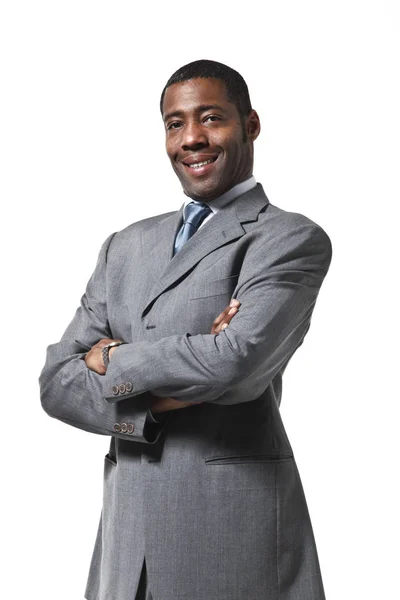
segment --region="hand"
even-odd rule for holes
[[[241,303],[237,299],[232,299],[230,303],[218,317],[214,321],[211,330],[211,334],[219,333],[225,329],[229,324],[233,317],[238,311]]]
[[[116,339],[104,338],[95,344],[86,355],[84,359],[87,367],[91,370],[95,372],[100,375],[104,375],[106,372],[106,368],[103,361],[102,352],[102,348],[108,344],[112,342],[122,341],[123,340]],[[110,349],[109,356],[111,358],[112,353],[118,348],[116,347]]]
[[[240,301],[233,299],[220,315],[214,320],[211,330],[211,334],[219,333],[225,329],[239,309]],[[155,414],[171,410],[175,410],[191,406],[191,405],[203,403],[202,401],[194,402],[186,402],[167,397],[168,398],[156,398],[150,407],[152,412]]]

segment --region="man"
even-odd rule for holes
[[[40,377],[42,405],[49,415],[90,432],[111,435],[110,450],[105,459],[103,508],[85,596],[89,600],[273,600],[322,600],[324,596],[313,533],[298,471],[279,413],[282,373],[308,330],[317,295],[331,261],[331,245],[327,234],[315,223],[301,214],[286,212],[271,204],[253,176],[253,144],[261,129],[258,114],[252,109],[245,81],[235,70],[214,61],[196,61],[179,69],[166,84],[161,99],[167,153],[187,197],[180,210],[142,220],[107,238],[101,250],[98,262],[76,314],[59,343],[49,347],[46,364]]]

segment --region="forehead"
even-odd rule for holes
[[[181,112],[189,112],[197,110],[199,107],[209,105],[218,105],[229,110],[235,109],[235,105],[229,101],[225,84],[221,79],[207,78],[197,78],[178,83],[173,84],[166,89],[163,104],[163,116],[170,113]]]

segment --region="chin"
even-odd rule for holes
[[[197,198],[206,200],[215,198],[222,194],[219,187],[211,184],[207,185],[205,184],[201,186],[200,185],[196,186],[187,186],[183,189],[185,189],[185,194],[188,196],[196,199]]]
[[[217,197],[220,194],[216,193],[211,190],[207,190],[191,189],[193,190],[188,190],[184,193],[188,196],[194,199],[203,200],[210,200]]]

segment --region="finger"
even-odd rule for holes
[[[224,317],[220,323],[218,324],[218,328],[220,328],[223,326],[221,325],[229,324],[234,315],[238,312],[238,308],[234,307],[231,307],[228,312]]]
[[[213,326],[217,326],[225,320],[230,309],[230,307],[226,307],[223,312],[219,314],[213,322]]]
[[[225,315],[222,320],[220,320],[218,324],[213,324],[211,331],[212,335],[218,333],[226,327],[227,327],[233,315],[229,316]]]
[[[214,321],[211,333],[218,333],[227,327],[232,319],[238,311],[240,309],[237,307],[232,307],[230,308],[229,308],[228,312],[223,314],[222,318],[218,318],[218,322],[216,324]]]
[[[233,299],[230,303],[217,317],[214,321],[213,324],[215,326],[219,325],[222,321],[224,321],[227,315],[228,315],[232,308],[234,308],[238,309],[241,303],[237,300]],[[235,311],[230,314],[235,314]]]
[[[231,299],[230,303],[229,304],[224,310],[221,314],[220,316],[223,315],[229,314],[229,313],[232,308],[236,308],[237,309],[239,308],[241,303],[236,299]]]

